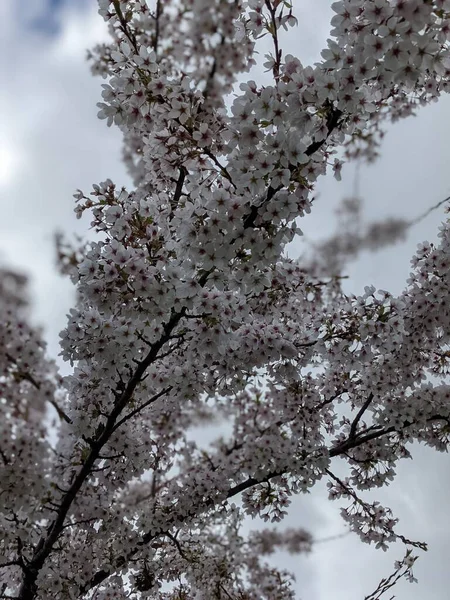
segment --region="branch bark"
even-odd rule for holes
[[[328,453],[331,458],[343,454],[350,449],[358,446],[366,442],[386,435],[395,431],[395,427],[391,427],[373,432],[364,436],[357,437],[352,440],[348,439],[343,443],[331,448]],[[266,483],[275,478],[286,474],[286,470],[279,470],[268,474],[262,479],[257,479],[250,477],[246,480],[230,488],[221,498],[221,500],[228,500],[249,489],[259,484]],[[121,568],[133,558],[142,546],[147,545],[160,536],[167,535],[170,529],[168,529],[155,534],[148,533],[142,536],[141,540],[135,548],[128,553],[126,557],[120,557],[116,563],[116,568]],[[114,570],[102,569],[96,573],[92,579],[85,585],[80,588],[80,592],[78,597],[83,597],[86,593],[102,583],[114,573]],[[214,503],[216,499],[203,500],[202,509],[198,514],[210,508]],[[191,515],[188,515],[182,519],[178,518],[177,523],[186,521]]]
[[[38,575],[63,529],[66,517],[82,486],[92,473],[94,465],[99,458],[101,450],[108,441],[115,429],[118,418],[131,399],[146,370],[158,356],[158,352],[170,338],[170,334],[183,316],[183,312],[174,314],[165,328],[164,335],[154,344],[145,359],[139,364],[124,390],[119,396],[115,407],[108,418],[105,426],[95,440],[91,440],[91,450],[88,456],[69,489],[64,494],[55,518],[47,530],[47,536],[40,539],[33,556],[24,569],[24,576],[17,600],[34,600],[37,591],[36,582]]]

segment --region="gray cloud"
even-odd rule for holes
[[[53,235],[55,231],[86,233],[89,223],[75,220],[73,194],[77,187],[89,192],[92,184],[110,177],[121,184],[129,181],[120,162],[121,136],[117,130],[108,128],[96,118],[102,80],[91,77],[85,56],[87,48],[106,37],[105,27],[93,4],[83,10],[77,4],[69,5],[61,12],[61,28],[57,36],[49,37],[28,27],[28,23],[18,19],[13,0],[6,0],[0,34],[5,47],[4,79],[9,83],[1,89],[0,100],[1,128],[2,132],[1,151],[9,165],[6,173],[0,177],[0,200],[3,217],[0,221],[0,258],[23,269],[31,276],[32,292],[35,302],[34,319],[44,325],[52,354],[58,354],[58,333],[64,325],[66,312],[73,302],[73,286],[55,273]],[[33,2],[33,10],[40,15],[38,2]]]

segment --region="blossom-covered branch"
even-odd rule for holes
[[[123,131],[125,160],[134,181],[130,191],[108,180],[76,194],[76,216],[88,215],[97,238],[76,248],[58,241],[60,267],[76,284],[78,300],[61,335],[62,357],[73,369],[63,380],[45,354],[39,335],[23,320],[24,282],[11,274],[0,284],[1,344],[0,463],[1,467],[0,520],[5,592],[21,600],[57,598],[178,600],[182,598],[293,599],[292,576],[265,563],[264,556],[279,547],[308,552],[312,539],[301,530],[243,537],[241,524],[246,515],[276,522],[283,519],[292,496],[310,490],[321,478],[328,478],[330,497],[350,502],[342,517],[363,540],[381,547],[399,539],[410,547],[425,547],[399,533],[391,510],[362,500],[357,493],[389,484],[399,460],[410,455],[407,444],[417,440],[441,451],[448,449],[450,429],[449,342],[449,222],[443,223],[437,244],[422,244],[413,258],[411,275],[399,297],[369,286],[358,297],[345,294],[340,284],[342,262],[332,263],[324,249],[320,261],[287,259],[284,247],[300,233],[299,220],[313,208],[314,183],[331,168],[338,179],[343,162],[335,156],[342,147],[348,156],[374,157],[384,120],[403,118],[448,90],[450,1],[444,0],[342,0],[333,4],[332,32],[318,64],[305,67],[296,56],[283,53],[282,30],[296,25],[293,6],[286,0],[156,0],[99,0],[100,13],[109,25],[112,41],[91,51],[92,70],[105,78],[99,116]],[[262,86],[251,79],[237,88],[237,77],[254,67],[261,35],[272,37],[274,52],[265,66],[273,73],[273,85]],[[211,419],[227,422],[229,433],[206,449],[191,434],[193,427]],[[46,402],[54,406],[61,418],[54,446],[49,441],[44,421]],[[332,468],[337,459],[347,464],[347,476],[337,476]],[[355,237],[360,248],[377,234]],[[336,246],[344,258],[352,254],[339,240]],[[408,553],[405,574],[414,561]],[[235,90],[231,108],[225,99]],[[263,372],[266,385],[256,384]]]

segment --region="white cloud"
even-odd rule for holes
[[[77,221],[73,213],[74,201],[72,195],[78,187],[90,192],[92,184],[110,177],[121,184],[128,180],[120,161],[121,137],[117,130],[108,128],[96,118],[102,80],[91,77],[86,59],[86,50],[107,37],[104,24],[96,11],[96,2],[87,6],[75,4],[66,6],[61,13],[59,34],[50,37],[42,31],[28,28],[32,19],[22,20],[14,0],[3,0],[0,35],[5,48],[2,54],[6,57],[3,73],[5,84],[0,93],[0,112],[3,153],[10,165],[2,164],[0,183],[0,203],[2,214],[0,221],[0,258],[25,270],[32,278],[32,295],[35,300],[34,320],[44,325],[52,355],[58,354],[58,333],[65,324],[65,314],[73,302],[73,286],[56,274],[53,236],[56,230],[69,232],[86,232],[86,223]],[[32,9],[34,15],[40,15],[45,3],[35,0]]]
[[[0,186],[5,186],[14,179],[16,169],[18,160],[17,152],[14,148],[10,140],[3,139],[0,148]]]

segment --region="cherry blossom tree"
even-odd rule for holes
[[[382,222],[364,232],[355,227],[359,206],[353,201],[343,203],[340,232],[310,256],[289,260],[284,249],[300,233],[301,218],[313,209],[315,181],[331,170],[338,179],[345,159],[374,160],[387,122],[407,117],[449,89],[450,0],[341,0],[334,3],[330,36],[319,63],[305,67],[297,57],[283,52],[283,32],[297,25],[293,6],[286,0],[99,0],[99,11],[111,30],[111,44],[98,46],[90,54],[93,72],[105,78],[99,116],[122,129],[125,155],[134,189],[118,188],[110,179],[76,195],[76,216],[89,215],[96,238],[76,247],[60,239],[58,246],[60,267],[76,285],[78,299],[61,334],[62,358],[72,366],[71,376],[62,377],[46,354],[40,333],[27,324],[25,281],[4,270],[0,280],[0,530],[0,598],[37,599],[283,600],[293,598],[291,574],[270,567],[265,557],[280,548],[307,553],[313,540],[305,530],[263,530],[244,536],[241,525],[247,516],[281,522],[292,497],[309,491],[319,480],[327,479],[330,499],[344,499],[343,520],[363,541],[384,549],[398,539],[406,545],[404,558],[369,598],[379,598],[401,575],[413,580],[414,549],[426,546],[403,536],[391,511],[363,492],[390,484],[399,460],[410,456],[409,444],[417,440],[439,451],[448,450],[450,427],[449,344],[450,221],[443,221],[437,244],[422,243],[413,258],[411,274],[398,298],[368,285],[359,297],[344,293],[341,283],[347,261],[361,249],[396,241],[413,221]],[[273,78],[272,84],[235,83],[256,64],[262,36],[273,45],[263,64]],[[190,435],[193,427],[213,422],[226,423],[228,432],[206,449]],[[46,408],[57,414],[58,426],[49,431]]]

